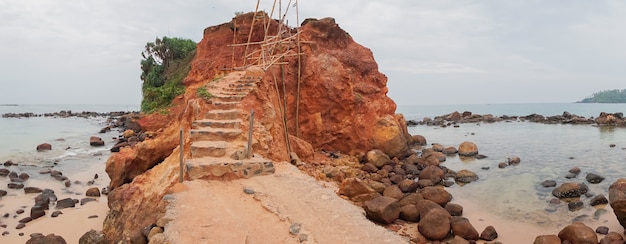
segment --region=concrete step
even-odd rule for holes
[[[213,101],[213,103],[212,104],[219,109],[224,110],[231,110],[237,108],[237,104],[238,105],[241,103],[239,102],[229,102],[217,101]]]
[[[253,90],[253,88],[249,87],[226,87],[221,89],[227,93],[243,93],[247,94]]]
[[[214,128],[200,128],[198,129],[192,129],[190,132],[191,140],[194,141],[233,141],[239,139],[242,134],[242,129]]]
[[[230,120],[220,120],[208,119],[204,119],[202,120],[197,120],[192,122],[192,129],[197,129],[205,127],[218,128],[227,128],[236,129],[241,127],[242,120],[238,119]]]
[[[236,109],[231,109],[229,110],[212,110],[208,112],[205,116],[206,119],[219,120],[230,120],[239,119],[240,114],[240,110]]]
[[[227,154],[226,153],[227,149],[231,147],[231,144],[225,141],[195,141],[191,143],[191,152],[193,158],[210,157],[221,157]]]
[[[226,157],[222,158],[208,157],[190,159],[186,161],[187,176],[193,180],[197,179],[214,180],[231,180],[245,178],[249,178],[254,176],[274,174],[275,169],[272,161],[263,158],[257,155],[249,159],[236,160]]]
[[[228,95],[217,93],[218,94],[214,94],[214,96],[218,101],[227,102],[238,102],[244,99],[245,97],[245,95],[235,95],[237,96],[232,95]]]

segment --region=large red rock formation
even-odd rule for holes
[[[407,143],[410,139],[403,116],[395,114],[396,105],[387,95],[387,77],[379,72],[371,51],[357,43],[330,18],[319,20],[307,19],[300,28],[294,29],[283,27],[283,36],[289,36],[300,30],[301,55],[299,63],[297,55],[285,56],[281,61],[285,65],[274,65],[266,69],[248,69],[246,76],[258,76],[263,77],[257,88],[242,101],[244,111],[255,110],[254,152],[276,161],[288,160],[290,151],[295,151],[302,160],[309,161],[315,156],[314,151],[326,150],[358,155],[373,149],[379,149],[391,156],[402,156],[407,149]],[[163,211],[164,203],[163,198],[177,179],[178,167],[178,130],[182,128],[188,131],[193,120],[200,118],[210,107],[194,95],[197,88],[223,75],[232,67],[247,67],[252,61],[244,60],[246,55],[259,50],[259,45],[242,46],[237,44],[264,41],[266,26],[271,35],[279,30],[278,22],[270,19],[264,12],[239,15],[230,22],[204,29],[204,38],[198,45],[192,68],[184,82],[187,87],[186,93],[177,98],[168,118],[158,118],[163,123],[153,123],[145,119],[140,120],[143,126],[157,131],[155,138],[139,143],[133,148],[124,149],[110,158],[107,163],[107,171],[111,178],[109,201],[110,211],[104,223],[104,232],[108,241],[113,243],[141,239],[140,230],[155,222]],[[291,41],[275,48],[280,52],[298,53],[296,42]],[[189,158],[189,147],[184,147],[185,157]],[[285,136],[285,124],[290,135]]]

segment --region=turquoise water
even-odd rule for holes
[[[593,219],[594,214],[613,214],[589,206],[589,200],[586,196],[581,198],[586,207],[581,210],[573,212],[569,211],[566,204],[559,204],[554,212],[547,212],[552,188],[544,188],[539,184],[545,180],[556,180],[558,184],[566,182],[578,182],[587,184],[593,194],[604,194],[608,199],[608,188],[616,179],[626,177],[626,170],[623,166],[626,162],[626,128],[602,127],[591,125],[549,125],[526,122],[501,122],[490,124],[461,124],[459,128],[449,127],[445,128],[425,126],[410,127],[408,132],[425,136],[428,142],[458,147],[464,140],[476,143],[480,153],[489,157],[481,160],[463,160],[458,157],[449,157],[443,165],[454,170],[468,169],[478,173],[480,180],[464,186],[454,186],[448,189],[456,197],[473,201],[496,214],[514,221],[526,222],[542,226],[561,226],[571,222],[574,218],[583,219],[587,222],[602,221]],[[561,114],[565,111],[584,116],[596,116],[601,112],[619,112],[626,111],[626,105],[620,104],[516,104],[512,105],[470,105],[426,107],[422,106],[400,106],[397,112],[405,114],[406,119],[420,119],[424,117],[432,117],[456,111],[470,111],[481,114],[506,115],[525,115],[537,113],[547,116]],[[496,166],[511,156],[519,156],[523,162],[519,165],[500,169]],[[586,183],[585,178],[587,173],[597,173],[607,178],[598,184]],[[579,167],[582,171],[577,178],[568,179],[564,177],[572,167]],[[480,169],[489,166],[488,170]],[[610,147],[611,143],[617,146]]]

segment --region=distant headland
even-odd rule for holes
[[[617,89],[612,89],[614,90],[606,90],[595,93],[588,97],[580,101],[577,102],[579,103],[626,103],[626,89],[621,90]]]

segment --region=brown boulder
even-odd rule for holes
[[[63,237],[54,235],[55,234],[49,234],[45,236],[41,234],[37,235],[35,233],[27,242],[26,240],[26,244],[65,244],[67,243]]]
[[[489,241],[495,240],[498,236],[498,234],[493,226],[488,226],[481,232],[480,237],[480,239],[484,240]]]
[[[91,187],[93,188],[89,188],[86,192],[86,196],[91,197],[100,197],[101,195],[98,187]]]
[[[479,178],[476,173],[473,172],[468,170],[462,169],[464,170],[461,170],[456,173],[455,180],[457,183],[461,183],[465,184],[478,180]]]
[[[569,183],[564,183],[559,186],[552,191],[552,195],[558,198],[570,198],[579,197],[584,194],[588,192],[588,188],[584,183],[582,184],[577,183],[573,182],[567,182]]]
[[[402,123],[397,122],[400,118],[404,122],[404,118],[400,115],[392,116],[394,115],[382,115],[374,125],[373,132],[370,139],[373,141],[374,147],[380,149],[386,154],[393,157],[400,156],[408,150],[408,134],[406,131],[406,122]]]
[[[367,194],[376,192],[375,190],[370,187],[367,183],[357,178],[348,178],[344,180],[340,186],[338,193],[341,195],[348,196],[346,197],[351,198],[355,196],[363,194]]]
[[[559,237],[555,235],[539,235],[541,236],[537,236],[534,241],[533,244],[561,244],[561,241]]]
[[[455,235],[451,242],[448,243],[451,244],[470,244],[471,242],[461,237],[462,236]]]
[[[440,206],[444,206],[449,202],[452,200],[452,195],[446,191],[443,187],[437,187],[431,186],[433,187],[426,187],[420,190],[419,192],[422,197],[427,200],[430,200],[440,205]]]
[[[48,143],[45,143],[38,145],[36,148],[37,151],[45,151],[50,150],[52,149],[52,145]]]
[[[478,240],[479,236],[479,234],[477,231],[471,224],[467,218],[456,216],[452,216],[450,222],[451,228],[454,234],[462,237],[467,240]]]
[[[459,155],[468,157],[475,156],[478,154],[478,149],[477,145],[471,142],[465,141],[459,145],[458,152]]]
[[[593,229],[580,222],[576,222],[567,226],[559,232],[558,236],[562,242],[567,241],[573,244],[597,244],[598,242],[597,236]]]
[[[417,182],[413,181],[415,180],[403,179],[398,185],[402,192],[407,193],[414,192],[417,190],[418,186]]]
[[[444,172],[440,167],[431,165],[426,167],[421,171],[419,176],[419,180],[429,180],[433,183],[435,184],[441,182],[445,174]]]
[[[432,149],[436,152],[442,152],[444,150],[444,146],[438,143],[433,143],[432,145]]]
[[[412,135],[411,137],[413,144],[423,146],[427,145],[427,141],[425,137],[421,135]]]
[[[609,190],[609,203],[620,224],[621,225],[626,228],[626,178],[622,178],[617,180],[617,181],[610,185]]]
[[[415,203],[415,205],[417,209],[421,216],[425,215],[427,212],[433,209],[438,208],[444,210],[446,210],[440,206],[440,205],[430,200],[423,199],[425,200],[420,200]]]
[[[365,161],[374,165],[379,168],[381,168],[385,165],[390,164],[391,160],[388,155],[383,152],[383,151],[376,149],[367,152]]]
[[[411,204],[407,205],[405,205],[401,207],[400,208],[400,213],[399,218],[406,221],[414,222],[418,222],[420,218],[419,212],[418,211],[415,205]]]
[[[386,187],[382,195],[388,197],[393,198],[399,200],[403,198],[404,196],[404,194],[397,185],[393,185]]]
[[[101,137],[91,136],[89,140],[90,145],[93,146],[104,146],[105,144],[105,142],[100,138]]]
[[[600,244],[604,244],[619,243],[623,243],[623,238],[621,234],[616,232],[609,232],[605,237],[600,240]]]
[[[438,207],[440,208],[434,208],[424,214],[420,214],[420,220],[418,226],[418,231],[425,237],[430,240],[435,240],[440,241],[444,239],[449,235],[451,228],[450,221],[451,217],[448,212],[443,209],[444,208]]]
[[[364,208],[366,212],[368,218],[381,223],[385,224],[389,224],[393,222],[399,218],[400,210],[400,206],[399,201],[393,198],[383,196],[379,196],[371,200],[364,202]]]
[[[459,152],[458,151],[455,147],[451,146],[450,147],[446,147],[443,151],[444,154],[447,155],[452,156],[450,155],[455,155]]]
[[[461,205],[449,202],[443,207],[449,212],[451,216],[462,216],[463,211],[463,207]]]
[[[403,197],[399,202],[401,206],[412,204],[412,205],[416,205],[419,201],[423,200],[423,199],[420,194],[416,193],[410,193]]]

